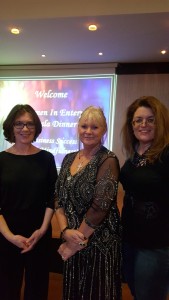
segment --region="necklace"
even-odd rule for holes
[[[85,161],[80,162],[77,166],[77,173],[83,166],[83,162]]]
[[[135,152],[133,158],[132,157],[132,162],[135,167],[139,167],[146,166],[148,161],[147,160],[146,153],[150,151],[149,150],[148,148],[144,153],[140,155],[138,152]]]
[[[93,158],[99,149],[100,149],[100,145],[99,144],[96,148],[91,151],[87,157],[85,156],[83,160],[81,162],[80,160],[83,155],[84,157],[83,151],[82,154],[79,152],[79,164],[78,162],[76,170],[77,172],[80,171],[83,167],[85,162],[87,164],[92,158],[92,156]]]

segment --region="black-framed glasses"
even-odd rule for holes
[[[18,121],[14,123],[14,127],[17,129],[23,129],[25,126],[29,129],[34,129],[35,128],[35,124],[32,122],[26,122],[26,123],[19,121]]]
[[[137,127],[144,124],[150,126],[154,126],[155,122],[155,118],[153,117],[144,118],[138,117],[140,118],[137,118],[132,121],[132,125],[135,127]]]

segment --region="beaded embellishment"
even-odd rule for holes
[[[139,155],[136,151],[135,153],[131,161],[132,161],[132,163],[135,167],[146,166],[147,162],[147,157],[146,159],[145,153],[141,155]]]

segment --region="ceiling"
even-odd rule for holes
[[[123,0],[119,1],[111,0],[47,0],[17,0],[16,2],[12,0],[6,0],[1,2],[0,15],[0,66],[11,65],[75,64],[94,63],[136,63],[159,62],[169,62],[169,0]],[[87,26],[92,23],[97,24],[98,30],[94,32],[88,31]],[[9,30],[13,27],[18,27],[21,31],[20,35],[12,35]],[[160,51],[164,49],[168,50],[167,54],[161,56]],[[103,52],[102,56],[97,55],[99,52]],[[43,53],[47,57],[41,57]]]

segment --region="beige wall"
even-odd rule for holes
[[[55,214],[54,215],[52,219],[52,237],[55,238],[59,238],[60,236],[60,231],[59,227]]]

